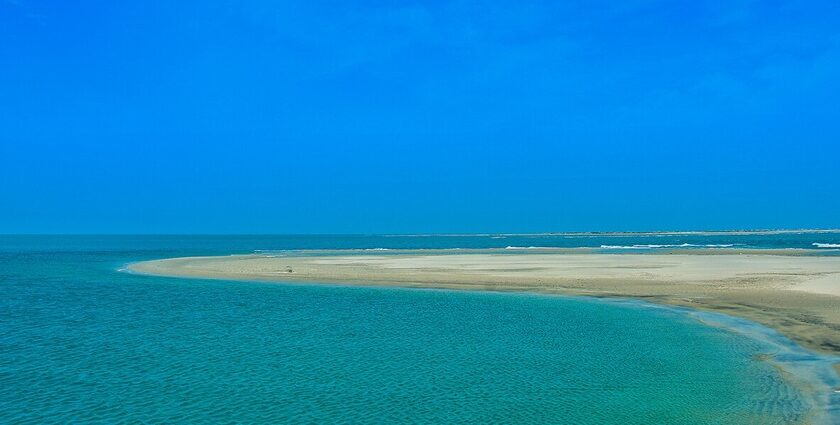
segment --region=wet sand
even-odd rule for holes
[[[502,250],[477,250],[467,253],[403,252],[376,254],[319,253],[315,255],[254,255],[176,258],[135,263],[128,268],[138,273],[166,276],[283,282],[321,282],[347,284],[533,292],[604,297],[625,297],[641,299],[656,303],[720,312],[748,319],[775,329],[805,347],[828,354],[840,355],[840,257],[799,255],[802,252],[773,252],[761,253],[731,250],[702,250],[656,254],[604,254],[573,251],[513,253]]]

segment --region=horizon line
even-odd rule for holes
[[[703,230],[638,230],[588,231],[554,231],[532,232],[448,232],[436,233],[432,232],[422,233],[373,233],[369,232],[351,233],[253,233],[249,232],[239,233],[207,233],[203,232],[195,233],[123,233],[119,232],[109,233],[84,233],[80,232],[56,233],[41,232],[35,233],[0,233],[0,236],[357,236],[408,237],[429,237],[433,236],[456,237],[507,236],[576,236],[599,235],[699,235],[732,234],[754,235],[767,234],[822,233],[840,233],[840,228],[777,228],[775,229],[725,229]]]

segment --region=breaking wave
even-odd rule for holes
[[[666,248],[728,248],[736,246],[736,244],[695,244],[686,243],[682,244],[647,244],[623,245],[601,245],[600,248],[605,249],[643,249]]]

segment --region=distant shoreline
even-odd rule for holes
[[[253,255],[276,255],[285,256],[308,255],[331,256],[367,254],[396,255],[440,255],[481,254],[485,253],[510,255],[525,254],[564,254],[637,255],[757,255],[780,256],[831,256],[835,253],[840,253],[840,248],[823,249],[811,248],[758,248],[732,247],[704,247],[700,246],[690,247],[673,246],[655,247],[637,246],[559,247],[545,246],[508,246],[497,248],[386,248],[382,247],[372,248],[305,249],[265,249],[255,250]]]
[[[405,233],[255,233],[244,232],[224,233],[172,233],[168,232],[160,233],[126,233],[122,232],[108,233],[33,233],[29,232],[13,233],[6,233],[0,232],[0,237],[15,236],[257,236],[281,237],[286,236],[370,236],[393,237],[479,237],[502,236],[510,237],[525,236],[601,236],[605,237],[614,236],[714,236],[737,235],[770,235],[793,234],[835,234],[840,233],[840,228],[836,229],[827,228],[825,229],[746,229],[724,230],[687,230],[635,231],[584,231],[532,232],[486,232],[418,233],[411,232]]]
[[[605,237],[612,236],[706,236],[733,235],[762,235],[840,233],[840,229],[745,229],[741,230],[700,230],[678,231],[601,231],[561,232],[540,232],[530,233],[526,232],[498,233],[479,232],[475,233],[409,233],[403,234],[397,233],[380,235],[387,237],[458,237],[517,236],[601,236]]]

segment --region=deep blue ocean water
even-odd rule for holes
[[[245,236],[0,236],[0,423],[230,423],[608,423],[755,424],[791,423],[806,419],[810,405],[808,395],[789,382],[774,364],[756,359],[769,350],[764,342],[703,324],[677,311],[584,299],[517,294],[317,285],[293,285],[178,279],[135,275],[117,271],[128,262],[177,256],[246,253],[256,250],[307,249],[437,248],[559,244],[560,237],[517,236],[507,241],[491,236],[430,237],[336,236],[255,237]],[[810,235],[786,244],[836,243],[838,234]],[[593,245],[653,245],[649,236]],[[676,244],[741,243],[723,239],[673,239]]]

